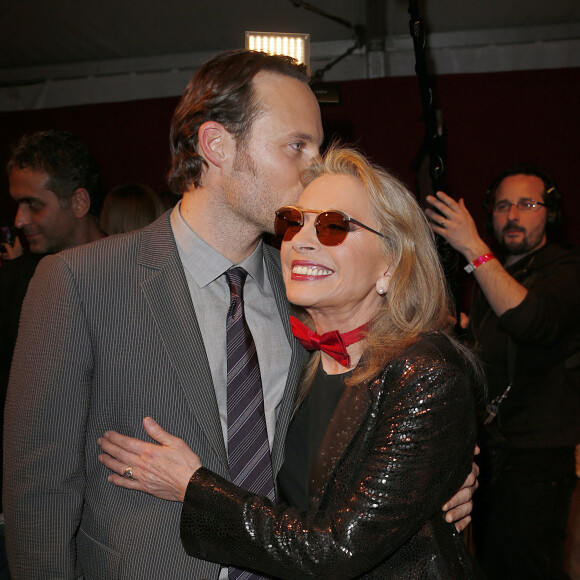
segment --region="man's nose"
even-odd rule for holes
[[[511,204],[509,209],[507,217],[509,221],[515,221],[519,220],[520,214],[519,210],[515,204]]]
[[[30,222],[29,213],[23,206],[19,206],[16,214],[14,223],[16,228],[21,229],[26,226]]]

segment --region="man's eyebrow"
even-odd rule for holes
[[[314,136],[311,134],[303,132],[294,132],[289,135],[290,140],[291,139],[298,139],[306,141],[314,141]]]
[[[298,133],[294,133],[289,137],[292,139],[298,139],[312,143],[315,143],[320,147],[323,141],[323,136],[319,142],[318,141],[313,135],[309,133],[299,132]]]
[[[37,197],[31,196],[28,196],[24,197],[18,198],[17,203],[29,203],[33,201],[41,201],[41,199]]]

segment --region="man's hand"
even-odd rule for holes
[[[13,245],[6,243],[2,245],[1,257],[2,261],[7,260],[11,260],[20,257],[23,253],[23,249],[22,245],[18,236],[15,236],[14,243]]]
[[[442,236],[451,246],[462,254],[467,260],[471,261],[488,252],[489,248],[480,237],[475,223],[471,215],[465,206],[463,198],[458,202],[439,190],[435,196],[427,196],[426,201],[439,211],[428,208],[424,211],[431,221],[431,227],[434,232]]]
[[[443,505],[442,509],[447,512],[445,518],[448,523],[454,523],[458,532],[462,532],[468,525],[471,521],[471,514],[473,507],[472,498],[479,484],[477,478],[479,474],[479,469],[476,463],[472,462],[472,470],[465,481],[463,485],[453,497]],[[480,454],[480,449],[476,446],[475,451],[475,455]]]

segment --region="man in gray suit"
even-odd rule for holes
[[[170,186],[183,196],[180,205],[147,228],[44,259],[33,280],[25,303],[8,396],[5,495],[9,563],[15,578],[182,579],[218,578],[219,565],[187,557],[179,539],[180,504],[126,491],[107,482],[108,471],[99,463],[97,439],[108,428],[143,439],[142,418],[149,415],[196,450],[205,466],[229,478],[226,448],[226,319],[230,298],[225,272],[236,263],[249,272],[244,290],[246,317],[258,350],[274,475],[283,462],[283,445],[299,376],[307,355],[292,337],[277,251],[262,243],[262,234],[273,229],[274,209],[296,201],[301,192],[300,174],[318,154],[323,135],[319,107],[307,83],[307,70],[284,58],[239,51],[218,56],[197,70],[175,112],[171,128],[172,160]]]

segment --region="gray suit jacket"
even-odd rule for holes
[[[147,440],[141,419],[149,414],[171,433],[182,438],[200,455],[203,465],[228,478],[227,458],[209,365],[183,270],[170,227],[169,212],[146,229],[108,239],[46,258],[39,266],[26,298],[14,359],[6,409],[4,503],[9,564],[14,578],[79,578],[176,579],[217,578],[219,566],[186,556],[178,536],[181,504],[118,488],[107,481],[107,470],[98,461],[97,438],[109,429]],[[291,336],[287,306],[277,251],[265,246],[266,267],[293,354],[285,394],[279,411],[272,458],[275,474],[283,462],[283,443],[291,415],[296,386],[307,355]]]

